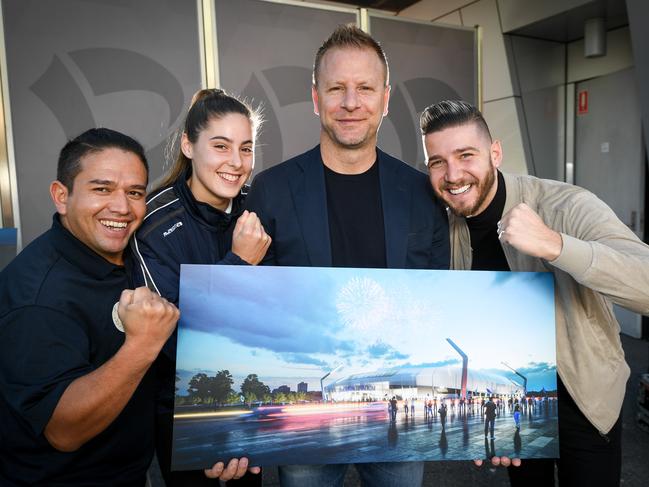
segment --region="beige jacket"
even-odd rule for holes
[[[551,262],[525,255],[508,245],[502,246],[511,271],[530,271],[553,272],[555,280],[557,363],[558,374],[581,411],[600,432],[607,433],[615,423],[620,412],[630,371],[625,361],[619,335],[620,329],[612,311],[612,302],[642,314],[649,314],[649,248],[625,225],[620,221],[608,206],[587,190],[569,184],[527,176],[504,175],[506,191],[505,213],[522,201],[537,212],[547,225],[562,235],[563,247],[559,257]],[[450,213],[451,251],[451,268],[456,269],[470,269],[472,256],[469,232],[464,219]]]

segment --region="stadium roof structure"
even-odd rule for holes
[[[379,384],[391,389],[406,388],[416,388],[442,390],[448,389],[461,390],[462,366],[445,365],[437,367],[424,366],[420,367],[410,366],[381,369],[364,373],[359,373],[336,379],[325,387],[326,391],[333,391],[342,387],[349,389],[357,388],[361,390],[370,385]],[[488,371],[468,369],[467,390],[472,393],[503,394],[523,393],[523,386],[519,384],[510,377],[506,371],[501,374]]]

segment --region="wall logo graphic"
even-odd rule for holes
[[[111,48],[90,48],[68,52],[68,55],[77,67],[95,96],[137,90],[156,93],[166,101],[170,116],[167,128],[169,132],[182,114],[184,105],[183,87],[172,73],[162,65],[149,57],[130,50]],[[263,149],[264,166],[269,167],[285,159],[284,142],[291,137],[290,128],[280,126],[278,114],[286,107],[300,103],[311,103],[309,90],[295,89],[296,86],[311,86],[311,68],[299,66],[282,65],[252,73],[240,94],[263,108],[265,123],[258,143]],[[400,147],[387,148],[389,152],[414,165],[420,161],[421,142],[419,137],[418,114],[429,104],[445,99],[462,98],[452,87],[442,81],[427,76],[403,81],[393,79],[389,113],[385,120],[391,123],[398,138]],[[30,86],[31,90],[49,109],[56,118],[67,138],[72,138],[97,123],[89,103],[80,86],[79,82],[57,55],[54,55],[48,69]],[[164,161],[167,138],[167,133],[156,145],[146,152],[152,161]],[[125,116],[131,117],[135,115],[125,110]],[[264,85],[269,87],[272,93],[267,93]]]
[[[173,74],[165,67],[149,57],[133,51],[114,48],[87,48],[67,53],[81,73],[95,96],[136,90],[156,93],[166,101],[170,115],[167,129],[173,127],[184,109],[184,94],[182,86]],[[88,102],[75,77],[57,55],[54,55],[50,64],[44,73],[29,88],[49,109],[56,118],[67,138],[70,139],[91,127],[95,127],[97,122]],[[157,158],[162,155],[166,141],[165,137],[157,145],[147,151],[152,160],[162,160]],[[131,118],[138,115],[131,112],[125,107],[124,116]],[[143,119],[141,123],[152,123]]]

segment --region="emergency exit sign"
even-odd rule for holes
[[[577,115],[583,115],[588,113],[588,90],[582,90],[578,92],[577,101]]]

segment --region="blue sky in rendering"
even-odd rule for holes
[[[533,375],[535,371],[542,375],[555,371],[555,351],[553,282],[551,273],[441,271],[423,270],[226,266],[190,266],[182,266],[180,294],[181,319],[179,329],[177,366],[186,376],[196,371],[229,370],[237,380],[253,372],[272,388],[287,383],[294,389],[299,381],[316,382],[326,373],[333,371],[331,377],[397,366],[426,366],[457,361],[460,357],[445,339],[450,337],[469,357],[469,368],[506,370],[502,362]]]

